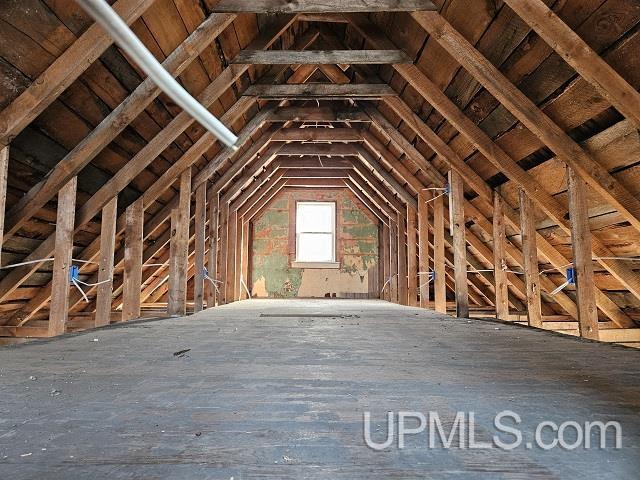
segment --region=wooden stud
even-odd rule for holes
[[[598,327],[598,317],[595,298],[594,281],[591,247],[591,234],[589,224],[586,183],[573,169],[568,169],[568,183],[570,214],[572,230],[572,242],[573,260],[576,277],[576,295],[578,310],[579,333],[583,337],[597,340],[599,336]]]
[[[402,305],[408,305],[408,277],[407,244],[407,225],[406,216],[398,212],[397,220],[398,230],[397,257],[398,255],[398,274],[397,278],[398,282],[398,303]]]
[[[181,316],[186,315],[187,276],[189,244],[189,228],[191,193],[191,168],[187,168],[180,176],[179,204],[171,213],[171,228],[168,301],[167,314]]]
[[[142,279],[143,245],[144,205],[142,199],[140,198],[127,207],[125,214],[125,241],[124,264],[122,321],[127,321],[141,317],[140,295]]]
[[[493,222],[493,239],[495,294],[496,318],[503,320],[508,320],[509,316],[509,309],[508,286],[506,255],[505,251],[506,237],[504,218],[503,201],[502,196],[496,191],[494,195]]]
[[[541,328],[542,324],[541,299],[539,284],[539,271],[536,240],[535,218],[531,200],[524,191],[520,188],[520,208],[521,222],[522,244],[524,259],[524,272],[527,295],[527,302],[528,322],[530,326]]]
[[[382,229],[382,236],[381,243],[383,255],[383,271],[381,291],[381,298],[387,301],[391,301],[391,289],[390,280],[391,272],[390,243],[391,233],[389,225],[391,225],[391,220],[389,219],[387,223],[383,224]]]
[[[454,255],[454,264],[456,295],[456,316],[462,318],[469,318],[469,299],[468,288],[467,265],[466,240],[465,236],[466,230],[463,207],[464,199],[464,188],[461,176],[455,170],[450,170],[449,175],[450,201],[451,227],[452,231]]]
[[[100,253],[98,283],[96,300],[95,327],[109,325],[111,318],[111,307],[113,291],[113,283],[114,261],[116,231],[117,209],[117,195],[102,209],[102,213],[100,235]]]
[[[0,148],[0,254],[3,246],[3,238],[5,214],[6,201],[9,155],[9,145],[4,147]]]
[[[77,183],[77,177],[73,177],[58,193],[58,200],[55,239],[55,253],[54,260],[50,312],[48,330],[49,336],[61,335],[65,333],[67,325],[70,281],[70,270],[72,263],[73,238]]]
[[[430,300],[429,265],[429,210],[427,201],[434,197],[429,191],[421,190],[418,195],[418,239],[419,247],[418,251],[419,257],[419,272],[417,277],[419,282],[420,304],[421,308],[427,308]]]
[[[195,198],[195,239],[194,276],[194,313],[203,310],[204,302],[204,294],[205,242],[206,208],[207,184],[203,183],[196,189]]]
[[[389,229],[390,239],[389,247],[390,253],[390,257],[389,286],[388,284],[390,302],[399,303],[398,288],[399,263],[398,260],[398,233],[397,216],[391,224]]]
[[[219,233],[218,232],[218,220],[219,210],[218,212],[219,194],[211,189],[209,203],[209,244],[207,268],[208,268],[208,274],[211,279],[216,279],[217,273],[217,264],[218,242]],[[210,309],[216,305],[217,295],[217,286],[209,279],[206,283],[208,285],[207,306]]]
[[[445,245],[445,225],[444,202],[444,196],[437,195],[432,202],[433,206],[433,219],[434,238],[433,242],[434,254],[433,260],[434,264],[434,307],[437,312],[447,314],[446,285],[446,268]]]
[[[407,236],[408,280],[408,305],[413,306],[419,306],[418,297],[418,258],[417,229],[417,213],[415,209],[407,207]]]

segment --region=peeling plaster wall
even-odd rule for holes
[[[259,217],[252,222],[251,271],[253,296],[279,298],[308,297],[320,297],[377,296],[377,276],[379,256],[378,240],[379,222],[348,189],[306,190],[288,190],[277,195]],[[290,224],[294,214],[296,201],[336,201],[337,239],[336,254],[340,269],[291,268],[291,263],[295,258],[295,226]]]

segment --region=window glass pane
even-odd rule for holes
[[[298,237],[297,261],[318,262],[329,262],[334,261],[333,254],[333,234],[327,234],[301,233]]]
[[[303,232],[334,232],[334,209],[335,205],[331,203],[298,203],[297,207],[296,230],[298,233]]]

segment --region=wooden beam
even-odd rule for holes
[[[521,226],[522,246],[524,258],[524,273],[527,292],[527,302],[528,322],[530,326],[542,328],[541,296],[539,285],[539,271],[536,241],[536,232],[534,211],[531,200],[521,188],[520,191],[520,204]]]
[[[418,297],[418,262],[417,213],[415,209],[407,207],[407,239],[408,291],[408,305],[413,306],[419,306]]]
[[[406,210],[398,213],[397,225],[398,225],[398,277],[398,302],[402,305],[408,305],[408,268],[407,245],[407,227]]]
[[[113,283],[114,261],[116,232],[117,210],[117,195],[102,209],[102,213],[100,235],[100,253],[98,283],[96,300],[95,325],[97,327],[109,325],[111,318],[111,306],[113,291]]]
[[[337,142],[349,142],[353,143],[362,141],[362,135],[359,130],[351,128],[288,128],[280,130],[273,138],[272,141],[294,141],[311,142],[315,141],[328,142],[332,141]]]
[[[302,1],[286,0],[222,0],[209,8],[213,12],[237,12],[269,14],[284,13],[324,13],[333,14],[343,12],[383,12],[429,10],[434,10],[438,8],[429,0],[377,0],[373,3],[369,0],[306,0]]]
[[[496,319],[507,320],[509,317],[508,279],[506,271],[508,267],[505,249],[506,241],[506,237],[502,196],[498,192],[494,192],[493,227],[493,243],[494,265],[495,295]]]
[[[450,170],[449,175],[450,203],[451,226],[453,239],[456,298],[456,316],[462,318],[469,318],[469,301],[467,271],[467,263],[464,210],[464,185],[461,177],[455,170]]]
[[[208,236],[209,244],[207,264],[208,274],[211,279],[215,279],[217,270],[217,249],[219,235],[218,231],[219,201],[219,196],[218,191],[211,189],[209,193],[209,225]],[[216,286],[208,279],[207,309],[216,306]]]
[[[505,0],[506,4],[510,7],[528,24],[535,30],[538,35],[584,78],[594,86],[621,113],[635,123],[636,127],[640,129],[640,93],[621,76],[606,62],[541,0]]]
[[[315,84],[283,85],[270,85],[256,84],[249,87],[243,94],[247,96],[254,96],[266,99],[305,98],[342,98],[346,97],[351,98],[379,98],[398,95],[388,84]]]
[[[142,278],[143,246],[144,207],[142,199],[138,199],[128,206],[125,212],[125,242],[124,265],[122,321],[128,321],[140,317],[140,295]]]
[[[426,309],[430,301],[429,264],[429,211],[427,201],[431,200],[433,196],[428,190],[421,190],[418,194],[418,236],[419,250],[418,248],[419,259],[418,276],[420,299],[420,306]]]
[[[10,210],[7,215],[7,234],[12,235],[50,199],[68,179],[77,174],[85,167],[157,97],[161,91],[151,79],[147,78],[94,129],[53,168],[45,178],[32,187]],[[189,65],[234,19],[235,15],[212,15],[166,58],[162,66],[175,77],[183,72]]]
[[[433,218],[434,238],[433,242],[434,254],[434,307],[437,312],[447,314],[446,295],[446,269],[445,246],[445,226],[444,203],[444,196],[437,196],[432,202],[433,206]]]
[[[598,340],[598,317],[594,287],[594,280],[591,247],[591,234],[589,224],[586,184],[575,171],[569,169],[568,191],[569,195],[570,217],[572,228],[572,237],[573,264],[576,275],[576,295],[578,310],[578,317],[580,336]]]
[[[70,270],[72,263],[72,259],[74,224],[74,217],[76,200],[77,178],[73,177],[58,194],[58,200],[55,239],[55,253],[53,267],[53,275],[48,332],[49,336],[61,335],[65,333],[67,324],[70,280]]]
[[[7,145],[42,112],[94,62],[98,59],[113,42],[112,38],[98,24],[93,24],[69,47],[23,92],[6,107],[0,114],[0,145]],[[138,18],[153,4],[155,0],[119,0],[113,7],[116,12],[127,24],[131,24]]]
[[[430,12],[413,12],[412,16],[443,48],[471,74],[498,100],[533,133],[537,136],[571,168],[586,181],[588,185],[640,232],[640,201],[611,175],[607,170],[594,159],[506,78],[497,68],[480,53],[438,13]]]
[[[191,168],[184,170],[180,177],[179,206],[171,211],[171,230],[169,276],[168,304],[167,311],[169,315],[182,316],[186,314],[186,299],[189,238],[189,227],[191,192]]]
[[[204,183],[197,187],[195,194],[195,234],[194,279],[194,313],[203,310],[204,302],[204,283],[205,253],[205,237],[206,215],[206,207],[207,185]]]
[[[340,110],[327,107],[281,107],[271,115],[270,121],[275,122],[370,122],[370,118],[359,109],[348,109]]]
[[[237,64],[282,65],[312,65],[335,64],[400,64],[413,63],[411,58],[401,50],[307,50],[303,51],[287,50],[242,50],[231,62]]]

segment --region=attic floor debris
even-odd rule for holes
[[[640,369],[637,350],[508,325],[446,317],[433,312],[371,300],[254,300],[234,303],[187,317],[149,321],[139,335],[129,335],[126,329],[113,328],[0,349],[1,376],[0,478],[24,479],[45,477],[49,479],[106,478],[287,478],[514,478],[637,478],[637,446],[640,440]],[[456,411],[475,411],[477,440],[484,441],[495,433],[493,416],[506,409],[520,414],[525,439],[540,421],[619,421],[622,426],[622,449],[526,450],[428,449],[425,435],[408,436],[406,449],[399,450],[396,443],[381,453],[366,447],[363,437],[363,412],[370,411],[376,425],[386,428],[386,411],[437,411],[448,431]],[[301,320],[313,311],[315,322],[295,321],[294,315]],[[178,359],[173,353],[190,348],[189,355]]]

